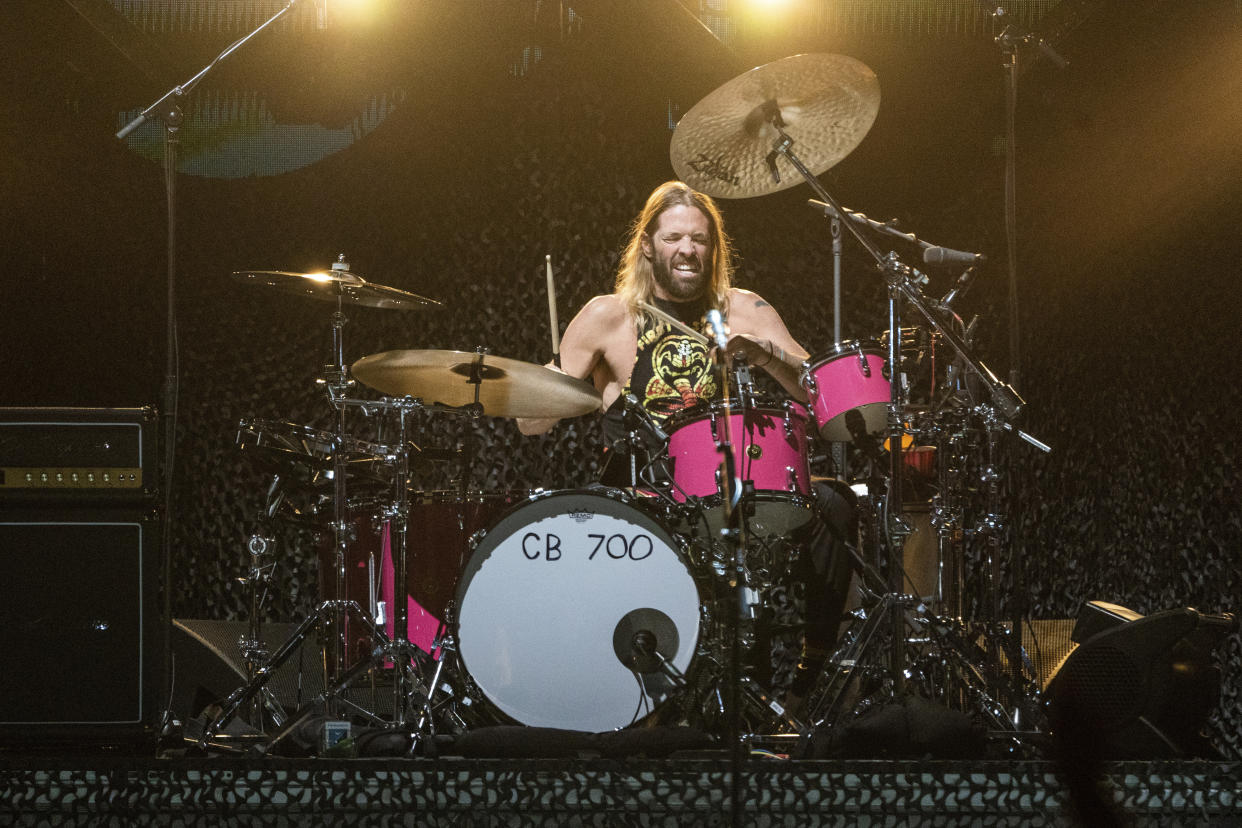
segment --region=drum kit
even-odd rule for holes
[[[257,534],[250,541],[251,629],[242,644],[250,680],[225,701],[198,741],[203,746],[234,747],[226,726],[242,714],[250,718],[262,750],[271,750],[315,716],[357,721],[409,734],[411,753],[429,736],[510,723],[597,732],[656,722],[682,722],[720,733],[729,714],[750,734],[805,736],[905,687],[984,715],[997,730],[1019,731],[1018,706],[1033,693],[1023,657],[996,613],[982,626],[963,622],[967,576],[977,569],[993,593],[1002,538],[1001,441],[1013,434],[1046,449],[1011,425],[1024,402],[969,352],[971,330],[945,300],[923,297],[924,275],[879,249],[863,228],[878,224],[838,205],[816,178],[859,144],[879,111],[879,83],[862,63],[839,55],[799,55],[759,67],[721,86],[688,112],[674,133],[670,157],[680,178],[701,191],[724,198],[762,196],[806,181],[874,259],[889,291],[889,332],[875,340],[839,341],[802,364],[806,405],[756,394],[744,362],[720,367],[732,396],[680,412],[654,430],[632,417],[628,442],[647,467],[663,462],[669,479],[655,482],[633,463],[628,486],[525,492],[475,492],[464,473],[456,490],[420,490],[417,464],[454,455],[420,449],[416,418],[568,418],[600,410],[602,397],[591,385],[549,368],[480,351],[392,350],[344,363],[345,306],[428,311],[440,302],[363,280],[341,257],[326,273],[250,271],[233,274],[239,282],[333,303],[333,363],[322,380],[336,425],[327,430],[270,420],[243,420],[236,443],[274,475],[265,513],[276,515],[291,488],[318,491],[331,517],[311,515],[330,540],[320,548],[322,603],[274,653],[259,640],[260,599],[270,567],[270,539]],[[781,584],[796,551],[789,538],[814,519],[813,444],[852,443],[858,463],[836,469],[834,486],[853,489],[860,519],[859,536],[850,540],[863,598],[802,711],[786,710],[759,676],[738,665],[737,650],[756,641],[755,613]],[[282,710],[265,688],[273,673],[312,635],[322,648],[326,689],[293,712]],[[362,706],[347,691],[362,679],[391,690],[391,704]],[[359,415],[383,426],[363,440],[350,425]],[[922,534],[923,560],[909,567],[908,539]],[[902,326],[902,303],[915,307],[927,324]],[[474,460],[473,426],[458,454]],[[355,396],[358,383],[383,396]]]

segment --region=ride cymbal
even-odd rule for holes
[[[791,150],[814,175],[822,174],[844,158],[860,144],[877,117],[880,99],[879,83],[874,73],[862,62],[844,55],[800,54],[762,65],[729,81],[704,97],[682,117],[675,130],[669,151],[672,165],[680,179],[692,187],[713,197],[744,198],[773,193],[803,183],[803,179],[788,162],[768,161],[780,137],[772,119],[778,114],[786,135],[793,141]],[[770,164],[779,164],[780,182],[774,180]]]
[[[601,394],[590,384],[543,366],[488,354],[454,351],[422,350],[394,350],[366,356],[354,363],[350,371],[356,379],[385,395],[417,397],[429,403],[452,407],[462,407],[476,402],[476,390],[483,413],[490,416],[534,418],[578,416],[601,408]]]

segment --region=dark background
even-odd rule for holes
[[[345,331],[346,362],[384,349],[474,349],[539,363],[549,357],[543,254],[552,253],[562,326],[588,297],[609,290],[625,228],[652,187],[672,177],[669,121],[744,69],[803,51],[850,54],[876,71],[883,95],[878,120],[859,148],[820,178],[843,204],[878,218],[897,217],[922,239],[990,256],[961,308],[980,317],[980,355],[1003,378],[1015,369],[1028,409],[1020,427],[1054,447],[1046,456],[1017,442],[1004,471],[1014,492],[1010,554],[1025,564],[1024,598],[1034,618],[1074,617],[1084,600],[1105,599],[1144,613],[1189,605],[1208,611],[1238,611],[1242,522],[1239,516],[1236,228],[1242,216],[1242,12],[1233,1],[1012,3],[1017,18],[1044,34],[1072,64],[1062,72],[1027,55],[1019,82],[1017,238],[1020,318],[1009,319],[1003,209],[1004,81],[994,28],[972,4],[800,2],[758,18],[739,1],[702,10],[730,31],[727,49],[674,0],[626,3],[585,0],[572,9],[536,2],[376,3],[378,18],[318,30],[304,18],[265,33],[214,72],[187,102],[177,203],[180,406],[171,557],[174,617],[244,618],[245,540],[263,503],[266,473],[235,447],[242,417],[328,427],[332,412],[314,382],[331,355],[330,305],[236,284],[235,269],[320,270],[341,251],[364,278],[445,301],[434,313],[352,309]],[[135,3],[124,17],[106,2],[6,3],[2,104],[3,405],[127,406],[160,403],[167,299],[165,203],[160,164],[158,129],[121,142],[113,134],[131,116],[265,18],[264,9],[228,18],[197,2],[183,19]],[[832,345],[831,253],[827,222],[805,207],[806,185],[779,194],[721,204],[742,259],[738,281],[778,307],[795,336],[814,354]],[[600,443],[597,423],[587,417],[523,439],[511,422],[484,420],[470,486],[491,491],[578,487],[593,479]],[[297,619],[320,597],[313,532],[285,525],[270,617]],[[871,339],[887,326],[884,292],[857,245],[846,245],[844,335]],[[1225,645],[1226,678],[1217,740],[1236,748],[1242,651],[1236,634]],[[271,141],[228,141],[255,131],[236,101],[259,101],[273,124],[313,125]],[[465,426],[440,416],[423,418],[425,446],[453,446]],[[423,488],[443,488],[460,470],[435,465],[418,470]],[[252,156],[263,151],[293,170],[279,175],[250,175]],[[324,129],[354,136],[339,153],[322,151]],[[931,270],[931,295],[945,293],[956,274]],[[1009,334],[1020,323],[1019,365],[1010,365]]]

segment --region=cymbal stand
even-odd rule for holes
[[[346,670],[348,622],[351,617],[363,626],[370,640],[385,645],[388,639],[373,621],[374,605],[366,613],[353,601],[345,599],[346,561],[351,528],[348,519],[347,478],[347,451],[353,444],[346,431],[346,412],[355,403],[346,396],[353,385],[344,362],[343,328],[348,321],[343,311],[343,298],[338,296],[332,319],[332,363],[324,366],[323,377],[316,381],[326,392],[335,414],[332,446],[333,464],[333,483],[334,597],[320,603],[266,662],[252,672],[247,683],[233,692],[223,704],[221,710],[195,741],[202,750],[212,746],[227,750],[234,749],[234,738],[218,732],[261,693],[272,703],[266,685],[273,675],[300,647],[311,634],[318,632],[324,641],[323,666],[326,682],[341,679],[331,692],[322,694],[287,721],[279,725],[278,736],[283,738],[321,706],[331,715],[340,716],[345,707],[377,724],[385,724],[378,715],[342,698],[341,694],[361,671]],[[332,266],[333,271],[349,271],[344,254],[339,254]],[[406,448],[402,443],[399,453],[403,464],[407,457]],[[370,669],[371,661],[361,658],[357,663]],[[270,750],[278,740],[275,736],[264,750]],[[252,625],[257,624],[258,613],[252,610]],[[373,408],[375,403],[363,402],[364,407]]]
[[[422,408],[421,400],[407,398],[386,400],[380,404],[364,402],[358,404],[368,408],[382,407],[398,413],[392,502],[389,513],[394,571],[394,634],[390,637],[363,615],[375,645],[368,658],[361,659],[340,675],[339,679],[274,733],[264,752],[269,752],[296,731],[298,727],[321,709],[331,707],[334,701],[346,702],[342,695],[360,678],[391,663],[393,667],[393,719],[389,723],[353,704],[349,706],[381,726],[399,730],[408,728],[413,698],[428,699],[432,692],[421,680],[428,655],[408,639],[409,609],[405,595],[407,571],[409,456],[407,425],[409,413]],[[338,405],[345,408],[356,401],[339,400]],[[414,733],[416,745],[419,733]]]
[[[272,481],[268,488],[267,499],[260,521],[247,540],[247,551],[250,561],[246,577],[242,579],[249,594],[249,609],[248,630],[237,642],[246,666],[247,682],[254,681],[259,670],[268,660],[269,651],[261,635],[261,615],[263,599],[271,582],[272,563],[270,554],[276,542],[267,523],[274,517],[284,498],[282,475],[272,474]],[[250,724],[261,732],[265,730],[264,709],[269,713],[273,724],[278,725],[283,722],[284,714],[274,696],[264,687],[262,691],[262,700],[256,699],[251,714]]]
[[[905,605],[910,601],[903,593],[903,545],[910,526],[902,517],[903,439],[905,433],[900,368],[900,336],[895,332],[890,338],[888,358],[890,393],[887,421],[889,453],[889,476],[886,499],[884,534],[888,542],[888,594],[881,603],[878,615],[889,619],[891,635],[888,679],[891,691],[898,692],[902,689],[905,671]],[[1012,420],[1019,415],[1025,403],[1013,388],[1002,382],[980,361],[972,355],[956,332],[944,323],[919,290],[919,285],[927,281],[924,275],[901,262],[895,252],[884,253],[865,235],[854,220],[843,222],[848,230],[873,258],[888,288],[890,331],[900,332],[900,302],[903,298],[923,314],[954,350],[963,363],[978,376],[989,392],[996,407],[1005,418]],[[764,118],[778,136],[767,159],[772,176],[779,183],[778,157],[784,157],[838,216],[850,216],[792,150],[794,141],[784,130],[785,125],[776,100],[769,100],[762,107]]]
[[[435,711],[437,694],[443,690],[453,695],[442,679],[447,661],[457,658],[457,640],[453,633],[455,609],[454,603],[450,602],[431,645],[432,654],[439,654],[430,678],[424,688],[423,700],[411,731],[411,739],[408,754],[414,755],[422,738],[435,735],[436,727]],[[485,369],[483,359],[487,352],[485,348],[477,347],[477,355],[466,378],[467,383],[474,386],[474,401],[452,411],[465,413],[468,418],[467,430],[462,447],[458,491],[463,503],[467,499],[476,443],[475,430],[482,415],[481,390]],[[399,607],[396,619],[404,637],[408,630],[408,602],[404,597],[405,583],[405,542],[403,537],[401,546],[402,562],[399,574],[394,574],[394,583],[401,586],[394,589],[394,601]]]

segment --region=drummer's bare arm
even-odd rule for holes
[[[806,402],[806,392],[800,383],[801,364],[810,355],[791,335],[782,319],[775,309],[758,295],[750,291],[735,289],[730,292],[729,321],[731,335],[728,345],[730,353],[744,355],[751,366],[764,370],[776,380],[793,399]]]
[[[601,366],[607,345],[611,326],[615,325],[616,307],[611,295],[596,297],[589,301],[569,323],[560,342],[560,370],[570,376],[593,382],[602,393],[606,389],[601,386]],[[523,435],[535,435],[547,432],[558,422],[560,418],[517,418],[517,425]],[[611,401],[605,400],[605,406]]]

